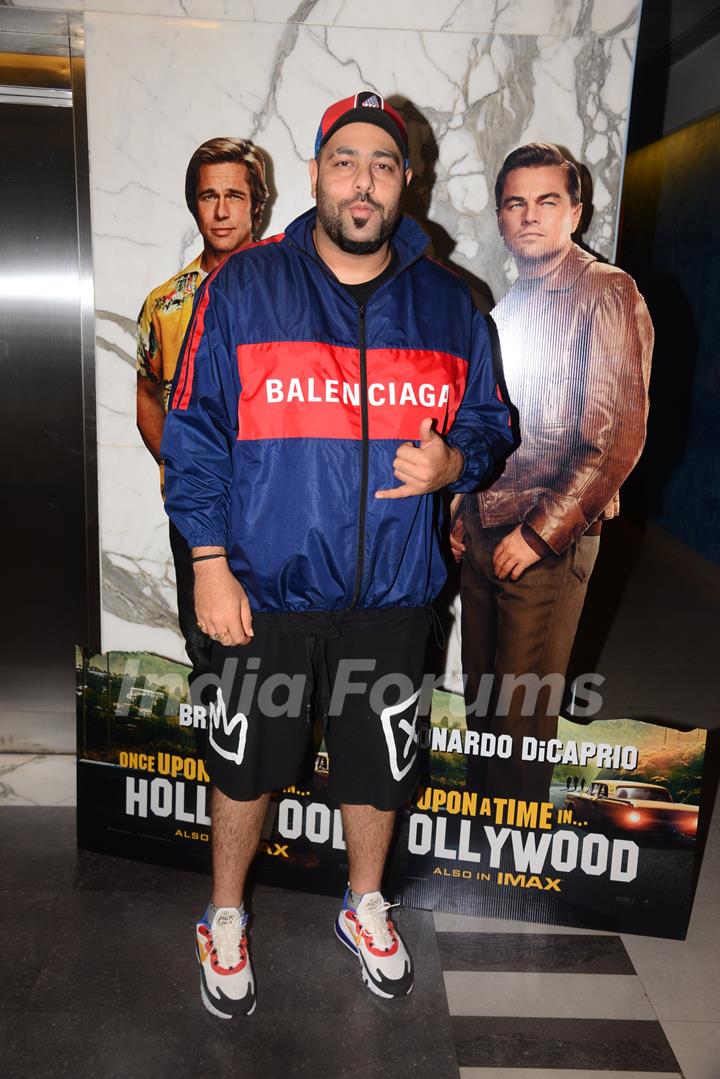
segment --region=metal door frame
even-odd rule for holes
[[[84,639],[77,642],[93,651],[100,652],[101,596],[100,574],[95,369],[95,324],[86,91],[85,36],[83,14],[71,12],[53,12],[1,7],[0,12],[0,53],[10,52],[28,54],[68,56],[70,68],[69,87],[48,85],[28,86],[0,85],[0,101],[72,107],[80,297],[80,321],[84,472],[85,587],[86,591]]]

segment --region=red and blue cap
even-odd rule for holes
[[[407,129],[404,121],[399,112],[387,103],[383,97],[373,91],[363,90],[350,97],[341,100],[328,107],[322,117],[316,136],[314,154],[316,158],[321,148],[336,131],[350,123],[370,123],[380,127],[392,137],[401,151],[405,168],[409,167]]]

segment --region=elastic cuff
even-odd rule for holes
[[[227,550],[227,541],[226,536],[217,534],[191,534],[187,535],[183,534],[189,548],[202,547],[220,547]]]

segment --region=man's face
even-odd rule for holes
[[[572,203],[567,188],[565,171],[561,166],[546,166],[519,168],[510,172],[506,178],[501,205],[497,212],[499,231],[506,245],[518,262],[542,264],[558,257],[567,249],[580,218],[582,205]]]
[[[196,202],[198,225],[206,250],[218,256],[222,256],[248,244],[252,239],[252,201],[246,166],[232,163],[202,164],[199,169]]]
[[[398,146],[389,134],[375,124],[353,123],[343,127],[331,137],[320,152],[318,160],[310,162],[312,194],[317,200],[318,224],[337,247],[350,254],[362,255],[375,253],[391,238],[401,215],[404,187],[411,177],[411,170],[405,170]]]

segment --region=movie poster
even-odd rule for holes
[[[427,233],[430,254],[466,280],[481,311],[493,309],[510,396],[522,419],[544,410],[537,432],[524,431],[524,447],[535,446],[541,468],[520,469],[518,453],[476,505],[485,525],[494,527],[497,492],[527,489],[542,474],[549,519],[566,500],[567,452],[591,450],[615,401],[629,404],[617,422],[627,437],[621,473],[642,443],[649,352],[634,284],[613,268],[639,6],[590,4],[570,17],[566,4],[519,0],[498,14],[493,4],[407,6],[399,27],[393,5],[373,6],[373,26],[361,26],[345,11],[331,16],[310,4],[272,19],[246,11],[215,19],[91,12],[86,14],[89,128],[97,332],[98,451],[102,572],[102,643],[77,653],[79,843],[85,849],[209,872],[211,840],[210,795],[201,747],[220,717],[213,705],[191,705],[184,640],[178,630],[174,567],[156,460],[137,432],[137,313],[151,293],[166,312],[183,304],[197,275],[202,244],[184,196],[185,169],[200,142],[219,137],[251,138],[267,158],[268,199],[255,238],[277,235],[311,205],[308,176],[318,122],[329,104],[365,86],[397,106],[405,115],[413,176],[405,208]],[[449,647],[399,752],[421,753],[422,782],[414,801],[400,816],[385,883],[389,896],[416,907],[675,936],[684,934],[690,910],[704,732],[676,730],[622,718],[569,722],[565,709],[521,730],[466,716],[462,698],[461,614],[457,601],[447,627]],[[578,209],[570,273],[547,296],[524,277],[516,254],[524,241],[508,219],[500,230],[494,190],[499,169],[511,150],[535,140],[555,144],[582,165],[582,215]],[[319,736],[302,784],[274,795],[256,862],[256,880],[339,896],[347,883],[347,862],[340,813],[325,796],[330,762]],[[597,304],[606,317],[582,321],[598,297],[576,287],[590,264],[593,277],[612,279],[617,302]],[[611,385],[606,377],[608,353],[641,357],[633,374]],[[210,85],[207,94],[188,94],[188,71],[241,73]],[[528,503],[517,511],[552,549],[565,546]],[[613,502],[623,479],[611,479],[584,523],[595,523]],[[490,635],[475,633],[477,682],[493,667],[479,652]],[[511,764],[519,777],[516,791],[502,794],[498,780]],[[583,396],[594,387],[606,387],[608,396],[582,412]],[[579,557],[572,565],[572,579],[586,585],[590,570]],[[558,433],[582,413],[583,421],[565,441]],[[573,366],[589,341],[590,365]],[[127,77],[144,55],[143,78]],[[585,592],[575,586],[578,617]],[[596,552],[599,536],[586,536]]]
[[[691,909],[694,859],[706,732],[700,729],[683,731],[630,719],[602,720],[580,724],[560,719],[557,738],[547,743],[528,735],[519,749],[528,769],[547,760],[554,764],[549,798],[543,802],[486,796],[465,786],[469,762],[510,754],[507,736],[468,730],[462,695],[436,688],[427,693],[415,728],[424,777],[412,804],[400,815],[387,874],[387,891],[396,900],[418,908],[683,938]],[[78,649],[79,800],[87,810],[78,817],[81,847],[170,866],[209,872],[211,829],[209,779],[197,753],[212,723],[221,722],[216,710],[189,704],[184,666],[143,653],[84,654]],[[330,763],[321,741],[304,784],[278,792],[272,799],[253,875],[261,883],[330,895],[341,893],[348,874],[340,812],[325,795]]]
[[[431,724],[421,729],[421,744],[428,753],[427,785],[420,789],[409,816],[407,874],[403,898],[408,904],[446,911],[684,938],[691,906],[695,849],[706,732],[700,729],[683,731],[630,719],[604,720],[579,724],[560,718],[556,739],[545,741],[526,735],[519,750],[528,770],[547,760],[554,764],[548,800],[532,801],[509,797],[488,797],[465,786],[468,763],[480,756],[509,755],[508,735],[479,734],[466,728],[464,699],[456,694],[435,691]]]

